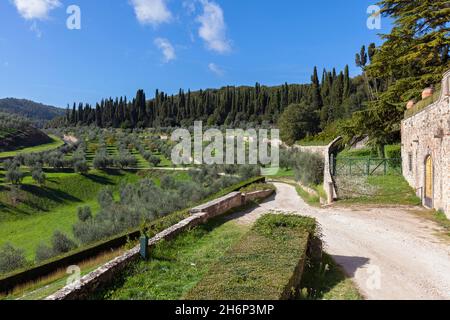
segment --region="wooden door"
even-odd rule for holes
[[[434,179],[433,160],[431,156],[428,156],[426,160],[425,167],[425,206],[432,208],[433,206],[433,181]]]

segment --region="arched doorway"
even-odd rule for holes
[[[424,196],[425,206],[430,207],[428,208],[433,208],[433,185],[434,175],[433,164],[433,160],[431,156],[426,157],[425,166],[425,192]]]

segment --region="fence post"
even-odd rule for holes
[[[384,162],[384,174],[386,177],[387,173],[387,161],[389,160],[385,159]]]
[[[349,159],[349,166],[350,172],[350,176],[352,176],[352,159]]]
[[[370,176],[370,168],[371,160],[369,157],[367,164],[367,176]]]

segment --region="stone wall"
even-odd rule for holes
[[[274,190],[261,190],[263,191],[248,192],[250,193],[243,194],[244,202],[247,203],[249,202],[267,198],[273,194],[274,192]]]
[[[300,151],[302,152],[306,152],[316,154],[320,156],[325,158],[325,157],[327,153],[328,146],[302,146],[296,145],[295,148]]]
[[[194,208],[190,210],[190,214],[203,213],[208,213],[208,219],[222,214],[232,209],[243,205],[244,201],[243,195],[239,192],[233,192],[226,196],[212,201],[200,206]]]
[[[337,193],[336,185],[331,172],[331,161],[330,161],[332,154],[336,154],[338,147],[339,142],[342,140],[342,137],[338,137],[327,146],[325,154],[324,175],[324,188],[327,195],[327,204],[331,204],[338,198]]]
[[[402,137],[402,146],[403,172],[404,176],[409,183],[416,191],[418,196],[424,200],[425,182],[425,163],[428,156],[432,156],[434,169],[433,190],[433,208],[444,211],[450,219],[450,88],[450,70],[443,77],[441,94],[439,100],[412,116],[402,121],[401,125]]]
[[[152,248],[159,242],[163,240],[170,240],[184,231],[194,227],[205,223],[209,220],[241,206],[251,201],[268,198],[274,191],[272,190],[264,190],[250,193],[245,195],[239,192],[234,192],[221,198],[217,199],[195,208],[190,211],[192,215],[186,219],[156,235],[155,237],[149,240],[149,247]],[[138,260],[140,256],[140,247],[137,246],[122,255],[114,259],[96,270],[81,278],[81,280],[73,285],[69,285],[52,295],[46,298],[46,300],[81,300],[89,298],[94,292],[111,282],[116,275],[126,268],[132,263]]]
[[[337,145],[343,138],[339,137],[326,146],[301,146],[295,145],[294,148],[302,152],[306,152],[319,155],[324,159],[324,189],[327,195],[327,204],[332,204],[337,198],[337,192],[335,184],[331,174],[330,159],[331,155],[336,151]]]

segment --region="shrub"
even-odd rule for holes
[[[402,155],[401,154],[401,146],[399,145],[390,145],[385,147],[385,154],[386,158],[391,159],[401,159]]]
[[[42,167],[39,165],[32,169],[32,179],[41,186],[45,184],[46,178],[46,176],[42,170]]]
[[[79,160],[74,162],[74,169],[76,173],[85,174],[89,171],[89,167],[86,161],[84,160]]]
[[[64,234],[59,231],[55,231],[52,238],[52,242],[53,252],[57,255],[69,252],[77,247],[77,246],[74,241],[73,241]]]
[[[84,222],[91,219],[92,218],[92,214],[91,209],[89,206],[85,206],[83,207],[79,207],[77,210],[77,214],[80,221]]]
[[[20,185],[23,179],[23,174],[20,170],[18,166],[11,166],[7,171],[5,176],[6,180],[7,181],[14,185]]]
[[[296,178],[304,184],[310,186],[314,186],[323,183],[324,165],[324,159],[318,155],[314,154],[298,152],[296,156],[294,168]]]
[[[8,273],[21,268],[26,267],[27,263],[25,256],[24,251],[19,249],[14,248],[11,244],[7,243],[0,248],[0,273]]]
[[[41,263],[50,259],[56,256],[56,255],[53,249],[50,247],[42,243],[36,248],[36,254],[35,252],[36,257],[36,261],[39,263]]]
[[[150,164],[151,164],[155,167],[156,167],[161,163],[161,159],[159,157],[155,156],[152,155],[149,160]]]

